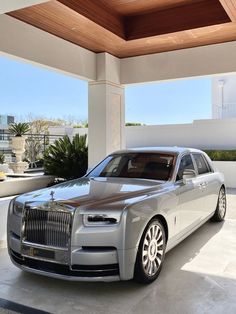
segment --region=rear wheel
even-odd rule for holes
[[[226,195],[225,188],[223,187],[221,187],[218,198],[217,206],[213,218],[212,216],[212,221],[219,222],[224,220],[226,213]]]
[[[140,242],[136,259],[135,269],[134,274],[134,279],[139,282],[148,284],[154,281],[158,276],[161,270],[165,255],[166,242],[165,231],[163,226],[161,222],[157,219],[153,219],[147,226],[143,234]]]

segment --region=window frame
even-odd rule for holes
[[[100,166],[101,166],[104,161],[110,157],[113,157],[121,155],[134,154],[149,154],[168,155],[172,157],[173,157],[173,163],[169,178],[166,182],[173,181],[173,180],[175,173],[176,164],[178,155],[177,154],[173,152],[163,151],[127,151],[129,152],[124,152],[118,153],[120,152],[115,152],[107,156],[99,163],[94,167],[87,172],[84,176],[89,178],[93,171]],[[127,178],[125,177],[103,177],[106,178]],[[146,180],[160,181],[162,180],[148,179]],[[135,179],[139,179],[139,178],[137,178]],[[129,177],[128,179],[130,179]]]
[[[209,164],[206,158],[203,153],[197,152],[192,152],[194,153],[190,153],[192,154],[192,158],[194,162],[196,170],[197,176],[201,176],[206,175],[210,173],[213,173],[214,172],[212,168]],[[197,162],[195,160],[194,155],[200,155],[203,159],[207,167],[208,171],[209,172],[202,173],[200,174],[198,170]]]
[[[186,152],[183,154],[181,154],[178,165],[177,165],[176,169],[175,178],[174,182],[182,182],[183,180],[184,179],[177,180],[177,176],[179,171],[179,169],[182,159],[183,158],[188,155],[189,155],[192,161],[194,169],[193,169],[198,175],[198,172],[196,170],[196,164],[191,152]]]

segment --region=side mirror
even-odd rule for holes
[[[192,178],[196,177],[197,174],[196,174],[195,170],[191,169],[185,169],[183,173],[183,181],[185,185],[188,179],[192,179]]]

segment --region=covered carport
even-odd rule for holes
[[[25,62],[29,62],[87,80],[89,84],[89,162],[90,167],[110,152],[125,147],[124,124],[125,101],[124,96],[124,89],[127,84],[134,84],[236,72],[235,56],[236,48],[236,26],[235,21],[236,11],[233,1],[216,0],[198,1],[193,2],[188,0],[174,1],[117,1],[72,1],[68,0],[54,1],[14,1],[1,1],[0,14],[0,53],[19,58]]]
[[[126,85],[236,72],[236,6],[234,1],[219,0],[193,1],[186,0],[150,1],[102,0],[98,1],[80,0],[41,1],[37,0],[3,0],[0,5],[0,53],[15,58],[86,80],[89,85],[89,163],[90,167],[102,159],[109,152],[126,147],[124,131],[125,120],[124,116],[125,108],[124,89]],[[132,282],[124,283],[71,283],[22,273],[10,264],[6,250],[0,250],[0,308],[2,298],[52,313],[135,313],[235,313],[235,280],[236,276],[235,249],[235,191],[230,191],[228,220],[222,225],[215,225],[208,223],[168,254],[167,263],[159,281],[148,287],[140,286]],[[15,311],[21,311],[16,306]]]

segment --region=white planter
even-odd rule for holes
[[[25,142],[26,138],[22,136],[18,136],[20,137],[13,137],[12,140],[11,144],[13,153],[15,153],[16,158],[16,162],[10,164],[11,170],[12,168],[15,173],[24,173],[24,172],[27,168],[28,164],[26,162],[22,162],[22,156],[25,150]]]
[[[25,150],[25,139],[26,141],[25,137],[21,136],[17,137],[13,137],[12,140],[11,144],[12,146],[12,150],[14,154],[15,152],[16,158],[16,162],[20,162],[22,160],[22,156]]]
[[[16,195],[28,192],[35,190],[41,189],[46,187],[53,182],[55,178],[54,176],[44,175],[38,175],[34,176],[30,175],[22,175],[22,177],[20,176],[9,178],[2,182],[0,182],[0,198],[2,197],[6,197],[12,195]],[[1,206],[0,209],[1,211]]]
[[[19,162],[10,163],[10,166],[14,173],[19,174],[23,174],[26,169],[28,168],[28,164],[27,162],[17,161]]]
[[[25,149],[25,137],[21,136],[16,136],[12,138],[12,143],[11,141],[12,147],[15,151],[16,150],[24,151]]]
[[[213,162],[218,171],[223,173],[224,174],[226,187],[231,188],[236,188],[236,162],[232,161],[215,161]]]

